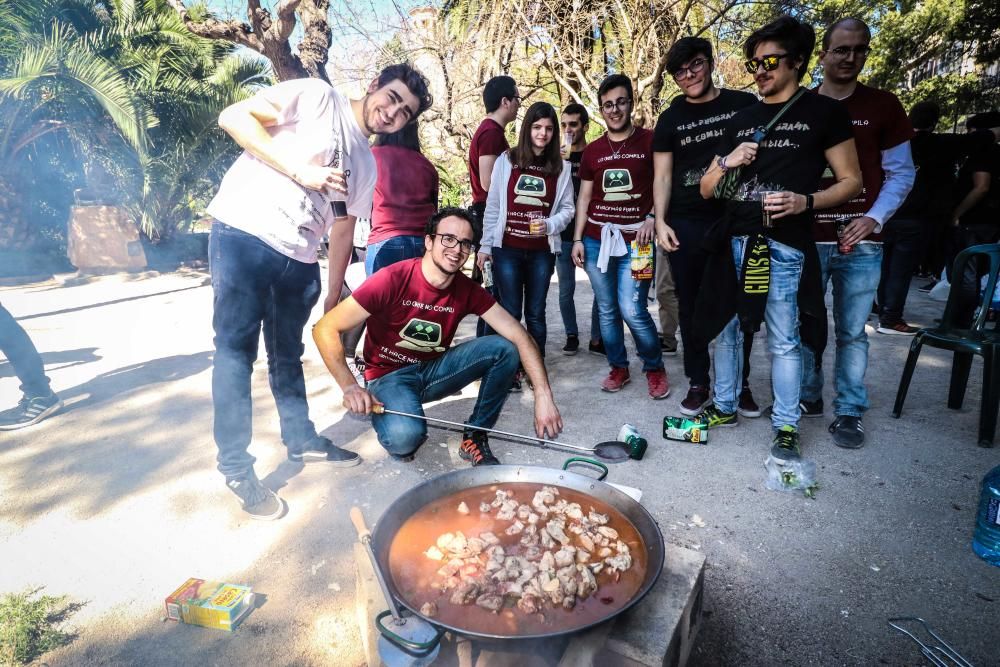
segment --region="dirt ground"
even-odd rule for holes
[[[348,470],[303,468],[286,461],[267,384],[263,347],[253,378],[257,472],[291,506],[288,516],[274,524],[245,519],[215,469],[210,386],[212,358],[211,293],[206,272],[185,271],[86,278],[67,275],[42,283],[0,288],[0,299],[34,338],[56,390],[68,404],[62,413],[31,429],[0,433],[0,593],[38,587],[84,605],[70,620],[77,638],[43,659],[49,665],[361,665],[364,661],[355,615],[350,506],[358,505],[372,523],[403,490],[455,467],[456,433],[432,429],[430,439],[410,464],[389,461],[366,422],[346,417],[337,390],[310,341],[306,344],[305,367],[313,420],[334,442],[360,452],[364,464]],[[613,467],[610,480],[637,487],[669,542],[702,551],[707,556],[705,620],[691,663],[699,665],[920,665],[918,647],[885,624],[890,615],[923,616],[975,665],[999,664],[1000,570],[976,558],[969,547],[980,480],[1000,459],[1000,450],[975,446],[981,367],[977,361],[963,410],[950,412],[944,405],[951,359],[939,350],[924,351],[901,420],[888,415],[910,339],[871,333],[869,378],[872,407],[865,420],[869,444],[858,452],[835,448],[825,430],[830,419],[802,421],[805,454],[818,463],[820,489],[815,500],[767,491],[763,465],[771,430],[766,419],[745,420],[739,428],[716,432],[705,447],[660,438],[662,416],[675,413],[687,387],[679,356],[666,359],[674,391],[666,401],[650,401],[633,353],[633,383],[616,396],[598,391],[606,360],[593,355],[561,356],[562,333],[554,284],[548,301],[548,365],[569,440],[589,444],[614,437],[622,422],[634,423],[651,443],[646,459]],[[164,597],[190,576],[253,585],[262,602],[233,634],[161,621]],[[496,440],[493,448],[503,462],[559,466],[564,454]],[[531,393],[511,396],[498,427],[526,433],[531,425]],[[429,414],[459,421],[467,417],[476,396],[473,387],[428,409]],[[754,348],[752,384],[761,403],[769,402],[769,369],[762,333]],[[943,306],[913,291],[907,311],[911,322],[930,325]],[[11,366],[0,361],[0,408],[14,404],[19,396]],[[592,300],[589,283],[579,272],[577,300],[581,329]],[[827,351],[827,406],[832,402],[832,349]]]

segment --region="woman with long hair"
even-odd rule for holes
[[[556,110],[548,103],[536,102],[528,108],[522,124],[517,144],[499,157],[493,168],[484,217],[482,244],[477,260],[480,268],[491,259],[496,297],[499,302],[513,317],[520,319],[523,312],[526,328],[544,356],[546,336],[546,298],[557,255],[561,250],[560,232],[572,221],[575,209],[570,165],[561,158],[558,134],[559,122]]]
[[[377,171],[367,255],[365,261],[366,274],[370,275],[381,268],[403,260],[422,256],[424,247],[424,230],[429,219],[437,211],[439,178],[436,168],[421,152],[417,122],[412,122],[395,133],[377,136],[372,151],[377,167]]]

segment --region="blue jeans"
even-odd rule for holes
[[[251,471],[255,459],[247,452],[252,436],[251,376],[262,328],[268,360],[268,380],[278,410],[282,442],[290,448],[297,448],[316,437],[316,430],[309,417],[301,358],[304,351],[302,339],[304,327],[321,293],[319,265],[303,263],[284,256],[255,237],[216,221],[210,232],[209,251],[213,298],[213,321],[215,348],[212,382],[215,440],[218,447],[218,469],[228,480],[241,477]]]
[[[16,375],[21,382],[20,388],[25,398],[46,397],[51,394],[49,380],[45,374],[42,360],[30,338],[24,330],[7,310],[0,305],[0,350],[11,364]]]
[[[870,407],[864,380],[868,362],[868,337],[864,327],[870,315],[881,275],[882,245],[878,243],[859,243],[849,254],[840,254],[836,243],[819,243],[817,247],[820,260],[824,292],[831,279],[833,284],[833,313],[836,347],[834,379],[836,394],[834,405],[834,414],[859,417]],[[803,400],[816,401],[822,397],[823,377],[821,361],[808,346],[803,345],[802,383],[801,396]]]
[[[637,281],[632,278],[630,254],[609,258],[607,271],[602,273],[596,265],[601,242],[584,236],[585,270],[591,282],[598,306],[601,332],[609,364],[613,367],[628,368],[629,364],[624,342],[624,322],[632,333],[638,354],[643,363],[643,371],[663,369],[664,365],[656,327],[648,311],[647,298],[652,280]]]
[[[366,276],[370,276],[380,269],[401,261],[422,256],[424,251],[424,236],[401,235],[393,237],[368,245],[365,261]]]
[[[561,248],[561,254],[556,257],[556,271],[558,276],[559,292],[559,307],[566,335],[578,336],[579,332],[576,319],[576,313],[574,297],[575,293],[576,268],[571,255],[573,245],[572,241],[562,241]],[[592,302],[591,315],[590,339],[593,341],[600,340],[600,326],[596,299]]]
[[[481,380],[479,394],[472,413],[466,423],[472,426],[492,428],[498,419],[520,361],[516,347],[502,336],[490,335],[473,339],[451,348],[434,360],[411,365],[386,374],[368,383],[368,390],[389,409],[423,415],[423,403],[438,400],[457,392],[477,379]],[[426,422],[410,417],[384,414],[372,416],[372,422],[379,441],[389,453],[398,456],[407,456],[414,453],[427,438]]]
[[[800,417],[800,385],[802,370],[802,360],[799,331],[798,292],[804,261],[804,253],[794,248],[768,239],[770,258],[770,281],[765,312],[768,351],[771,355],[771,371],[774,400],[772,411],[772,426],[776,429],[786,425],[797,427]],[[715,366],[714,403],[719,410],[728,413],[736,412],[742,381],[742,367],[744,362],[743,341],[744,335],[735,316],[716,339]],[[732,251],[738,274],[741,270],[748,237],[732,237]]]
[[[554,268],[555,256],[547,250],[528,250],[512,248],[494,247],[492,251],[495,296],[502,307],[516,320],[521,321],[523,308],[525,327],[544,356],[547,333],[546,320],[546,297]]]

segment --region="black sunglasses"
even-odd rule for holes
[[[786,53],[782,54],[771,54],[758,58],[752,58],[743,62],[748,73],[753,75],[757,73],[758,69],[762,66],[765,71],[772,71],[776,69],[783,58],[790,57],[790,54]]]

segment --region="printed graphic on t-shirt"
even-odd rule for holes
[[[699,186],[702,178],[708,169],[707,166],[702,168],[690,169],[683,173],[681,179],[681,185],[685,187]]]
[[[631,174],[628,169],[606,169],[603,175],[603,189],[606,194],[604,198],[607,201],[625,201],[639,198],[641,194],[629,194],[633,187],[633,182]]]
[[[771,182],[761,182],[756,175],[753,178],[740,185],[732,199],[737,201],[758,202],[762,201],[764,192],[781,192],[789,189],[779,183]]]
[[[545,198],[547,193],[545,179],[521,173],[514,187],[514,193],[517,195],[514,200],[515,203],[533,205],[541,207],[546,203],[538,197]]]
[[[400,341],[396,343],[397,347],[411,350],[427,352],[444,352],[446,348],[441,346],[442,338],[442,329],[440,324],[417,318],[412,318],[399,332]]]

